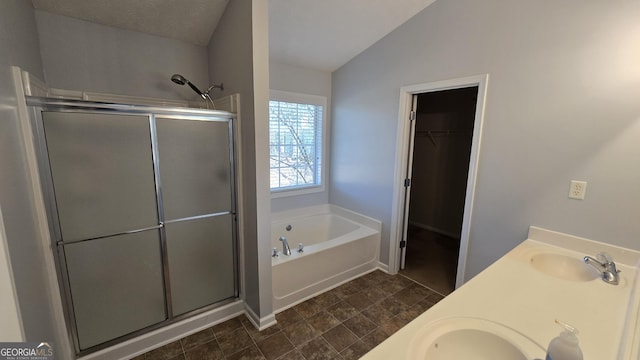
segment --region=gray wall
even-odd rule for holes
[[[270,89],[275,90],[284,91],[312,95],[323,96],[327,98],[327,107],[325,110],[326,121],[328,122],[327,133],[327,145],[330,145],[331,103],[331,73],[318,70],[305,68],[277,62],[271,60],[269,63]],[[329,188],[325,183],[325,190],[321,192],[303,195],[275,198],[271,200],[271,207],[272,211],[282,211],[302,207],[328,203]],[[323,159],[325,166],[325,171],[328,172],[330,168],[330,158]],[[327,151],[327,157],[330,155]]]
[[[43,80],[44,78],[34,11],[33,7],[30,1],[18,0],[4,0],[0,2],[0,65],[18,66]]]
[[[259,140],[261,136],[268,140],[268,134],[259,131],[269,122],[261,114],[266,111],[266,98],[263,104],[256,106],[256,101],[268,96],[268,77],[266,84],[258,84],[257,81],[268,74],[266,67],[268,54],[264,49],[257,51],[261,46],[254,42],[254,25],[255,18],[267,15],[254,12],[254,6],[265,1],[260,0],[250,1],[230,1],[211,39],[209,46],[209,70],[212,82],[223,82],[225,86],[224,94],[240,93],[241,135],[241,143],[239,164],[242,172],[242,200],[244,245],[243,249],[244,267],[245,301],[255,314],[262,317],[272,313],[271,296],[271,261],[269,251],[270,247],[268,222],[270,210],[268,202],[268,186],[264,189],[264,178],[268,179],[268,170],[258,173],[258,163],[268,163],[268,158],[262,160],[258,154],[268,154],[268,146]],[[257,78],[256,61],[262,61],[265,68]],[[267,33],[266,24],[264,29],[258,29],[262,33]]]
[[[65,333],[56,333],[56,313],[55,302],[50,296],[48,280],[52,277],[48,273],[42,241],[38,228],[31,180],[24,154],[25,148],[22,138],[18,112],[18,103],[12,70],[8,65],[18,66],[41,78],[43,73],[38,46],[38,40],[34,12],[30,2],[21,0],[7,0],[0,2],[0,203],[2,207],[6,234],[6,248],[9,252],[24,335],[27,341],[53,341],[60,357],[65,358],[70,356],[65,345]],[[6,341],[19,339],[1,339]]]
[[[636,166],[640,155],[640,72],[637,42],[640,37],[640,3],[620,0],[609,2],[575,0],[558,2],[495,0],[442,0],[436,2],[358,56],[333,74],[332,176],[330,201],[383,220],[382,262],[388,262],[389,234],[400,86],[490,73],[476,195],[465,278],[470,278],[526,238],[529,224],[640,250],[640,227],[637,220],[640,209],[640,167]],[[588,181],[586,200],[578,201],[567,198],[570,179]]]
[[[300,93],[327,97],[329,101],[331,95],[331,73],[319,70],[292,65],[274,61],[269,61],[270,88],[276,90]]]
[[[199,87],[206,89],[208,85],[207,48],[190,44],[180,41],[102,25],[37,10],[36,15],[46,82],[50,87],[63,89],[88,91],[158,98],[195,100],[199,98],[189,87],[174,84],[170,80],[171,74],[180,73]]]
[[[53,320],[48,302],[44,274],[46,267],[40,251],[40,239],[28,167],[25,157],[13,80],[10,68],[3,65],[0,69],[0,102],[1,106],[0,137],[0,202],[2,206],[8,246],[25,335],[28,341],[44,341],[53,335]]]

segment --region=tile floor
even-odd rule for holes
[[[245,359],[290,360],[357,359],[444,297],[443,296],[400,275],[389,275],[381,271],[374,271],[306,301],[276,315],[277,324],[260,332],[242,315],[146,353],[132,360],[236,360]]]
[[[452,292],[455,288],[456,275],[460,241],[456,239],[428,230],[413,226],[410,226],[407,234],[407,252],[405,260],[405,268],[399,273],[415,281],[440,293],[446,295]]]

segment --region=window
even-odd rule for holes
[[[324,190],[323,168],[324,113],[326,105],[326,98],[322,97],[277,91],[271,91],[271,99],[269,103],[270,168],[270,187],[273,194],[290,195]]]

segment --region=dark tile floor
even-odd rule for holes
[[[389,275],[381,271],[374,271],[306,301],[276,315],[277,324],[260,332],[242,315],[136,357],[134,360],[236,360],[245,359],[290,360],[357,359],[443,298],[439,294],[400,275]]]
[[[449,294],[455,289],[455,285],[460,241],[456,239],[425,229],[410,225],[407,235],[407,251],[405,259],[405,268],[399,273],[441,294]]]

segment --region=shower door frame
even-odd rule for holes
[[[42,190],[53,255],[59,280],[58,284],[61,292],[67,331],[77,356],[82,356],[92,353],[193,316],[225,305],[237,300],[240,295],[237,194],[235,138],[236,114],[226,111],[111,103],[27,96],[26,101],[32,126]],[[149,121],[149,136],[151,140],[151,148],[158,226],[135,230],[134,232],[158,229],[159,235],[166,319],[157,323],[93,346],[81,350],[72,299],[69,279],[62,238],[52,177],[42,115],[43,111],[75,113],[109,114],[143,116],[147,116]],[[166,235],[164,230],[165,224],[158,147],[156,118],[189,121],[204,121],[227,122],[228,126],[230,174],[230,211],[197,216],[179,221],[223,215],[231,215],[232,223],[233,279],[234,292],[232,296],[176,316],[173,315]]]

